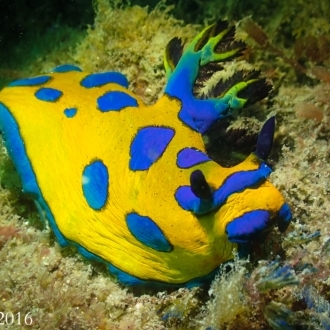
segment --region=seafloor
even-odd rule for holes
[[[162,58],[165,45],[174,35],[189,41],[204,26],[219,18],[227,18],[238,26],[238,35],[249,43],[243,59],[263,71],[265,76],[273,82],[274,88],[268,99],[243,111],[226,130],[231,132],[248,131],[259,125],[271,114],[276,114],[277,128],[271,161],[274,171],[270,179],[285,197],[293,212],[293,222],[283,235],[275,229],[263,244],[257,246],[250,261],[235,260],[233,269],[215,279],[210,288],[182,289],[170,292],[134,292],[116,283],[103,266],[86,261],[73,249],[61,249],[47,226],[43,225],[31,200],[22,194],[18,178],[5,150],[1,148],[0,181],[0,327],[7,329],[160,329],[330,329],[330,228],[329,224],[330,196],[330,4],[328,0],[320,0],[317,4],[305,1],[261,1],[256,5],[248,1],[206,2],[196,0],[193,4],[194,12],[189,12],[187,2],[182,1],[171,7],[162,3],[153,8],[125,5],[118,1],[96,0],[94,22],[85,31],[57,26],[50,31],[57,42],[49,49],[49,34],[47,38],[47,51],[43,49],[17,68],[0,66],[1,81],[8,81],[20,77],[37,75],[63,63],[77,64],[85,71],[117,70],[127,75],[132,90],[150,104],[157,100],[165,83]],[[12,325],[5,325],[4,315],[14,314],[16,318]],[[35,41],[42,45],[46,40],[41,38]],[[18,44],[17,51],[27,48]]]

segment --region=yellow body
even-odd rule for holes
[[[170,41],[165,53],[165,68],[168,80],[163,97],[154,106],[145,106],[139,98],[127,90],[128,82],[123,75],[113,72],[88,74],[71,65],[58,66],[51,74],[15,81],[0,92],[0,128],[8,151],[20,175],[24,191],[31,194],[42,213],[46,215],[57,238],[62,246],[73,243],[84,256],[105,262],[111,272],[123,283],[131,285],[154,283],[165,285],[190,287],[211,279],[215,274],[219,265],[233,257],[233,249],[244,247],[251,241],[259,238],[276,226],[283,232],[290,222],[291,214],[281,195],[266,179],[271,171],[265,161],[270,151],[275,123],[273,119],[263,127],[256,151],[240,164],[230,168],[224,168],[206,156],[202,136],[216,121],[229,115],[232,109],[239,109],[249,102],[255,102],[266,96],[271,88],[265,79],[259,79],[257,71],[239,72],[225,82],[219,81],[204,98],[196,98],[194,90],[215,72],[223,69],[217,62],[225,62],[240,54],[245,47],[242,42],[234,40],[235,29],[223,21],[219,21],[198,34],[184,52],[180,41],[177,37]]]
[[[51,81],[44,86],[54,88],[63,92],[62,98],[53,103],[47,103],[32,97],[40,87],[7,87],[0,93],[0,100],[9,109],[17,124],[44,200],[48,205],[59,229],[66,239],[76,243],[127,273],[143,280],[153,280],[171,283],[183,283],[195,278],[208,274],[223,262],[232,258],[232,252],[236,245],[229,242],[225,233],[226,224],[248,211],[268,207],[269,212],[276,213],[283,203],[283,197],[267,180],[257,189],[248,189],[240,193],[234,193],[220,209],[198,217],[191,212],[181,209],[174,197],[174,193],[180,185],[189,185],[190,174],[195,168],[181,169],[176,166],[175,162],[178,151],[186,147],[194,147],[205,152],[201,135],[183,124],[178,118],[178,113],[181,107],[180,101],[164,95],[155,106],[146,107],[138,98],[121,86],[114,84],[88,89],[81,86],[80,82],[87,73],[75,72],[53,73]],[[175,136],[161,158],[147,171],[130,171],[129,166],[129,150],[132,138],[138,129],[149,125],[155,125],[171,127],[175,130]],[[105,207],[98,212],[88,206],[82,192],[81,175],[84,167],[94,159],[102,159],[108,168],[110,175],[109,197]],[[161,229],[173,246],[172,252],[159,252],[144,245],[132,236],[127,227],[124,216],[132,210],[152,218]],[[260,161],[252,155],[242,163],[232,168],[224,168],[212,161],[197,166],[205,175],[210,186],[217,189],[228,176],[240,170],[258,169]],[[121,90],[137,99],[139,108],[129,107],[121,111],[103,112],[97,110],[95,100],[106,91]],[[63,115],[63,108],[79,107],[75,117],[69,119]]]

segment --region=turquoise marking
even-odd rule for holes
[[[150,218],[146,216],[142,216],[136,213],[131,213],[126,216],[126,220],[127,226],[130,231],[135,238],[142,243],[147,246],[161,252],[170,252],[172,249],[172,247],[156,223]]]
[[[36,86],[44,84],[48,82],[53,78],[49,76],[39,76],[37,77],[29,78],[17,80],[13,82],[12,82],[7,86],[10,87],[29,86]]]
[[[106,204],[108,197],[109,181],[109,177],[108,170],[101,160],[96,160],[91,163],[84,168],[82,176],[82,187],[84,196],[89,206],[95,210],[99,210]]]
[[[50,88],[41,88],[35,93],[35,97],[40,100],[43,101],[50,102],[54,102],[58,100],[61,97],[63,93],[60,91],[56,89]]]
[[[87,76],[81,81],[81,85],[86,88],[88,88],[99,87],[109,83],[113,83],[118,84],[126,88],[128,87],[129,83],[125,75],[122,74],[118,72],[104,72],[102,73],[94,73]]]

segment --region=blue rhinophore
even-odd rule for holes
[[[106,203],[108,198],[109,182],[109,174],[107,168],[101,160],[95,160],[85,167],[82,174],[82,187],[84,196],[89,206],[95,210],[100,210]]]
[[[136,99],[128,94],[122,91],[109,91],[104,94],[97,99],[97,108],[103,112],[112,111],[118,111],[123,109],[127,107],[138,107],[138,103]]]
[[[181,150],[180,150],[177,156],[177,160],[176,162],[178,167],[181,168],[189,168],[199,164],[204,163],[210,160],[210,158],[203,152],[194,148],[185,148]]]
[[[126,76],[121,73],[117,72],[105,72],[101,73],[95,73],[88,75],[81,81],[81,85],[86,88],[88,88],[99,87],[109,83],[114,83],[122,86],[126,88],[128,87],[129,83],[126,77]]]
[[[149,169],[151,165],[157,161],[162,155],[175,134],[173,129],[168,127],[149,126],[140,129],[136,134],[131,144],[130,153],[130,161],[129,165],[131,170],[145,170]]]
[[[190,184],[191,190],[194,194],[197,197],[203,200],[212,200],[213,198],[211,188],[206,180],[204,175],[202,171],[198,169],[192,172],[190,176]]]
[[[175,198],[180,206],[184,209],[195,213],[196,214],[205,214],[223,205],[231,194],[240,192],[246,189],[260,184],[264,182],[271,172],[270,166],[262,162],[257,170],[240,171],[233,174],[224,181],[220,188],[217,189],[213,194],[213,200],[204,200],[197,197],[191,190],[191,186],[180,186],[175,193]]]
[[[146,216],[142,216],[136,213],[130,213],[126,215],[126,223],[128,228],[134,237],[139,241],[145,245],[151,248],[161,252],[168,252],[172,250],[172,247],[165,236],[162,231],[154,221],[150,218]]]
[[[63,111],[65,115],[67,118],[71,118],[75,116],[77,112],[77,108],[68,108]]]
[[[50,81],[52,78],[51,76],[43,75],[45,76],[41,76],[30,78],[20,79],[12,82],[7,86],[9,87],[30,86],[36,86],[44,84]]]
[[[62,95],[63,93],[59,90],[52,88],[41,88],[35,93],[35,97],[40,100],[43,101],[50,102],[54,102],[58,100]]]
[[[242,216],[238,217],[229,223],[226,228],[226,233],[229,241],[236,243],[247,243],[257,238],[266,230],[269,226],[270,215],[268,211],[264,210],[256,210],[244,213]]]
[[[257,144],[255,153],[260,159],[265,160],[267,159],[271,151],[273,143],[275,128],[275,116],[272,116],[264,123],[258,136]]]
[[[82,70],[77,66],[69,64],[63,64],[65,65],[60,65],[54,68],[51,72],[64,73],[74,71],[82,72]]]

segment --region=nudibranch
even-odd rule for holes
[[[275,121],[273,117],[266,121],[259,135],[256,151],[239,164],[231,167],[223,167],[208,157],[202,137],[213,123],[230,115],[231,111],[255,102],[267,96],[271,86],[255,71],[247,72],[239,71],[229,78],[214,85],[206,97],[197,97],[193,91],[201,82],[223,68],[223,64],[240,55],[246,45],[235,38],[235,28],[222,20],[202,30],[184,50],[180,38],[170,40],[165,52],[165,68],[168,80],[163,95],[155,105],[147,106],[129,90],[127,78],[118,72],[86,73],[72,65],[63,65],[54,69],[51,73],[12,82],[0,92],[0,127],[7,150],[20,176],[24,192],[32,195],[41,213],[45,215],[61,246],[74,245],[83,256],[106,263],[109,270],[123,284],[132,285],[197,286],[213,278],[221,264],[233,258],[233,252],[266,234],[276,226],[283,232],[291,222],[291,213],[281,194],[268,180],[271,169],[266,161],[272,145]]]

